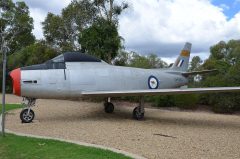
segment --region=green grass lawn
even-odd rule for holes
[[[78,145],[54,140],[40,139],[27,137],[23,137],[10,134],[6,134],[6,137],[0,137],[0,159],[128,159],[130,158],[123,155],[106,150],[105,150]],[[6,104],[6,111],[18,108],[22,108],[20,104]],[[0,109],[0,115],[2,110],[2,106]]]
[[[53,140],[40,139],[25,137],[18,136],[10,134],[7,134],[5,138],[0,137],[0,159],[125,159],[129,158],[129,157],[106,150],[102,150],[100,149],[82,146],[77,145]]]
[[[20,108],[23,107],[19,104],[7,104],[5,105],[6,111],[8,111],[14,109]],[[0,104],[0,115],[2,112],[2,104]]]

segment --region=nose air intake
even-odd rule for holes
[[[13,94],[20,96],[21,96],[21,82],[20,84],[21,76],[21,71],[19,67],[18,69],[16,69],[10,72],[10,77],[12,78],[13,86]]]

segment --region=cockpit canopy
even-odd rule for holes
[[[78,52],[66,52],[42,64],[35,65],[23,67],[20,69],[25,70],[33,70],[50,69],[65,69],[66,67],[65,63],[68,62],[101,62],[101,60],[90,55]]]
[[[65,53],[64,53],[52,59],[51,61],[56,62],[101,62],[101,60],[90,55],[77,52],[67,52]]]

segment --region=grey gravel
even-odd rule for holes
[[[146,109],[146,117],[144,121],[134,121],[131,116],[133,107],[129,107],[125,101],[122,105],[116,105],[114,114],[104,114],[102,103],[94,103],[73,101],[55,100],[38,100],[37,105],[34,109],[36,117],[33,123],[29,124],[23,124],[20,122],[19,115],[20,110],[11,111],[7,116],[7,121],[6,125],[7,129],[21,133],[25,133],[66,139],[67,140],[73,140],[102,145],[119,149],[141,155],[147,158],[157,159],[166,158],[176,159],[181,158],[217,158],[221,159],[232,158],[240,159],[240,115],[221,115],[208,112],[175,111],[160,109]],[[7,103],[20,103],[22,98],[18,98],[12,95],[7,95]]]

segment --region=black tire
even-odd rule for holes
[[[28,109],[23,109],[20,114],[20,118],[23,124],[24,123],[29,123],[33,121],[31,120],[33,120],[35,116],[34,111],[30,109],[29,115],[28,113]]]
[[[104,109],[106,113],[113,113],[114,111],[114,106],[111,102],[108,102],[104,103]]]
[[[133,111],[133,118],[137,120],[142,120],[144,117],[144,113],[141,113],[140,111],[140,107],[138,106],[139,107],[135,107]]]

